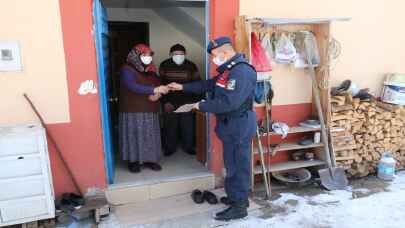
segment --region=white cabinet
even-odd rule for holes
[[[0,125],[0,227],[44,219],[53,218],[55,213],[54,204],[54,197],[47,143],[45,130],[38,124],[31,124],[29,125],[18,125],[8,126]]]

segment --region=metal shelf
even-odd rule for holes
[[[270,165],[270,167],[267,167],[267,171],[268,170],[271,172],[283,171],[288,170],[302,168],[316,166],[324,165],[327,164],[323,161],[319,160],[313,160],[311,161],[292,161],[276,163]],[[260,165],[256,165],[254,170],[254,174],[262,174],[262,169]]]

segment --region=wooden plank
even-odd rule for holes
[[[287,151],[291,150],[304,149],[310,148],[321,147],[325,145],[322,143],[313,144],[307,145],[300,145],[297,143],[285,143],[283,144],[279,144],[276,148],[272,149],[274,152],[279,151]]]
[[[309,132],[313,132],[320,131],[320,128],[314,128],[298,126],[294,126],[294,127],[289,128],[289,130],[288,134],[301,133]],[[270,132],[270,135],[281,135],[275,132]],[[268,134],[266,133],[262,136],[266,136]]]
[[[319,160],[313,160],[311,161],[292,161],[276,163],[270,165],[267,170],[268,170],[271,172],[275,172],[289,170],[301,168],[316,166],[324,165],[327,164],[323,161]],[[255,169],[255,174],[261,174],[262,172],[261,168],[260,166],[256,166]]]
[[[277,147],[273,147],[271,152],[274,153],[280,151],[286,151],[302,149],[314,148],[319,147],[323,147],[324,145],[325,144],[321,143],[306,145],[299,145],[299,144],[295,142],[296,143],[286,143],[278,144]],[[256,148],[254,152],[256,154],[258,154],[258,150]],[[263,151],[266,153],[267,153],[267,150]]]
[[[352,18],[342,18],[344,17],[337,18],[339,17],[331,18],[307,18],[303,19],[285,18],[260,18],[254,17],[256,18],[246,18],[253,23],[263,23],[267,25],[298,25],[319,24],[325,24],[329,23],[333,21],[348,21]]]
[[[247,21],[246,16],[240,16],[236,18],[235,19],[235,48],[237,52],[244,53],[247,58],[250,59],[250,57],[249,36],[247,26]]]
[[[196,143],[196,157],[198,161],[204,164],[206,163],[206,150],[207,152],[206,145],[207,140],[206,137],[206,114],[202,112],[198,111],[196,113],[196,139],[195,137]]]
[[[337,132],[342,132],[346,130],[345,128],[341,127],[333,127],[331,128],[330,129],[330,130],[332,133]]]
[[[345,136],[341,136],[333,137],[332,140],[334,142],[351,141],[354,140],[354,139],[353,135],[343,135]]]

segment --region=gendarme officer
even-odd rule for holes
[[[253,103],[255,87],[257,79],[257,74],[254,69],[241,54],[235,52],[230,39],[227,37],[220,37],[210,42],[207,51],[212,56],[212,60],[217,66],[218,75],[210,80],[188,83],[183,85],[175,83],[168,84],[171,90],[182,90],[185,92],[200,94],[209,93],[208,99],[195,104],[194,108],[206,113],[214,113],[217,118],[216,133],[223,144],[223,158],[226,171],[225,184],[225,190],[227,197],[222,198],[220,201],[230,206],[227,209],[216,214],[216,220],[228,220],[242,218],[247,216],[247,209],[249,205],[248,196],[250,189],[251,167],[251,141],[255,134],[256,128],[256,116],[253,110]]]

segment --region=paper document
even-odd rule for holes
[[[194,106],[194,104],[186,104],[184,105],[183,105],[178,108],[173,112],[177,113],[180,113],[191,112]]]

